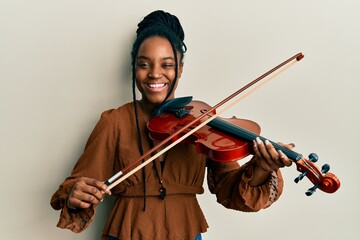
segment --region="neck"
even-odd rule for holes
[[[144,98],[142,98],[139,102],[140,107],[146,121],[148,121],[151,116],[156,108],[163,103],[153,103]],[[174,98],[173,94],[172,96],[171,94],[167,99],[166,101],[168,101]]]
[[[157,106],[157,104],[154,104],[150,103],[147,101],[143,99],[142,98],[139,102],[139,103],[142,113],[143,116],[145,121],[148,122],[149,119],[152,113]]]

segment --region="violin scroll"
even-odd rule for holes
[[[297,170],[302,173],[298,177],[294,179],[295,183],[300,182],[305,176],[315,185],[308,189],[305,194],[308,196],[310,196],[318,189],[328,193],[332,193],[336,191],[340,186],[340,182],[338,178],[334,174],[329,172],[331,166],[325,163],[322,167],[320,171],[314,163],[318,160],[318,156],[314,153],[309,155],[309,159],[303,158],[296,162]]]

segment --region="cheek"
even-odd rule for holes
[[[144,88],[141,81],[139,81],[136,77],[135,81],[136,87],[141,94],[144,94],[145,90],[144,92]]]
[[[172,70],[167,70],[163,72],[163,74],[169,81],[173,81],[175,77],[175,69],[170,69]]]
[[[135,78],[137,87],[140,88],[142,83],[144,83],[147,79],[147,72],[145,71],[137,70],[135,73]]]
[[[141,80],[144,79],[145,74],[144,73],[143,71],[137,70],[135,72],[135,77],[137,80]]]

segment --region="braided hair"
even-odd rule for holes
[[[188,50],[184,42],[185,35],[179,20],[176,16],[161,10],[156,10],[145,16],[139,24],[136,33],[136,38],[133,44],[131,53],[132,77],[132,88],[133,100],[136,123],[140,154],[143,155],[144,153],[139,122],[136,97],[136,61],[139,49],[144,40],[151,37],[158,36],[167,39],[170,43],[173,50],[175,62],[175,77],[168,93],[163,102],[165,102],[174,90],[178,76],[179,62],[177,56],[178,52],[180,55],[180,63],[183,61],[184,53]],[[144,185],[144,211],[146,208],[146,177],[145,168],[142,168],[142,173]]]
[[[176,52],[180,53],[181,57],[180,59],[182,62],[185,53],[187,49],[184,42],[185,35],[182,27],[177,17],[169,13],[165,12],[161,10],[157,10],[149,14],[138,24],[138,28],[136,32],[137,36],[134,42],[131,54],[132,59],[132,63],[133,73],[135,72],[135,67],[136,57],[138,53],[139,48],[142,42],[146,39],[153,36],[158,36],[166,38],[170,42],[176,57]]]

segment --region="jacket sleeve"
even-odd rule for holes
[[[227,208],[247,212],[255,212],[268,207],[279,198],[283,189],[283,179],[280,170],[273,172],[265,183],[259,186],[253,187],[249,185],[249,181],[253,178],[253,171],[254,161],[253,159],[240,167],[239,162],[221,163],[208,160],[207,177],[208,185],[210,192],[216,195],[218,202]]]
[[[94,217],[95,213],[95,207],[93,206],[87,209],[79,209],[73,210],[68,208],[66,203],[68,195],[77,180],[81,177],[89,177],[104,181],[108,179],[113,174],[113,168],[116,157],[117,140],[119,132],[114,118],[111,114],[111,110],[110,110],[103,113],[100,119],[91,134],[87,142],[83,153],[75,165],[71,174],[59,187],[59,188],[51,197],[50,205],[56,210],[61,210],[59,222],[58,222],[57,226],[61,228],[65,228],[77,233],[83,231],[90,223]]]

